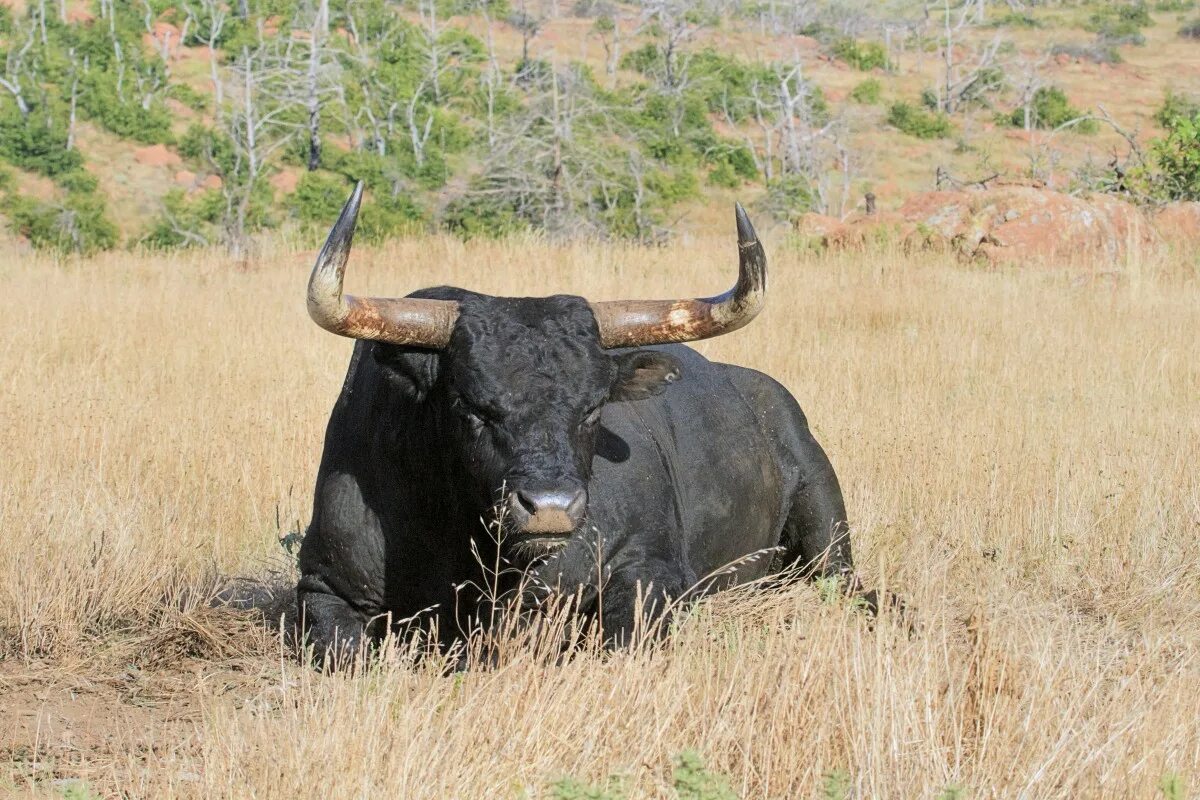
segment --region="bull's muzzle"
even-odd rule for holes
[[[510,491],[507,500],[507,513],[515,528],[526,534],[545,535],[566,535],[575,530],[582,521],[587,503],[586,490],[581,487],[556,487],[552,488],[523,488]]]

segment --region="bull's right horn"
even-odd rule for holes
[[[307,306],[311,318],[325,330],[350,338],[383,342],[397,345],[439,349],[448,343],[458,315],[458,304],[453,301],[409,298],[359,297],[343,294],[343,280],[362,197],[363,183],[358,182],[322,248],[309,280],[307,294]]]

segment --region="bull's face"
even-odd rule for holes
[[[587,507],[587,487],[604,403],[637,400],[657,394],[681,374],[675,358],[657,351],[624,349],[713,337],[746,325],[764,306],[766,281],[766,256],[743,209],[737,205],[739,276],[734,288],[717,297],[652,301],[611,301],[592,303],[578,297],[496,298],[455,290],[429,290],[405,299],[343,296],[342,282],[363,191],[360,183],[335,223],[309,280],[308,309],[315,322],[333,333],[376,342],[375,356],[435,414],[437,430],[449,434],[439,444],[456,443],[455,458],[468,476],[481,503],[500,503],[509,526],[527,537],[563,538],[580,525]]]
[[[460,313],[452,337],[440,360],[445,372],[443,394],[431,399],[444,408],[456,433],[458,456],[479,495],[500,502],[508,528],[525,536],[554,540],[579,528],[587,508],[587,491],[602,408],[606,403],[638,400],[658,394],[681,375],[678,362],[668,354],[645,349],[613,354],[602,349],[595,316],[582,298],[508,299],[470,296],[459,302]]]

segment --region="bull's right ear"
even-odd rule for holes
[[[657,395],[664,391],[669,384],[679,380],[682,370],[678,361],[673,355],[653,350],[637,350],[614,357],[618,368],[618,374],[610,393],[610,399],[616,401],[638,400]]]
[[[376,342],[373,345],[373,354],[383,373],[389,382],[413,402],[422,402],[437,380],[439,359],[436,352]]]

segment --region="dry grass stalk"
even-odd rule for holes
[[[668,642],[613,655],[584,651],[568,661],[511,633],[494,668],[447,676],[444,663],[396,648],[366,675],[325,677],[302,668],[255,618],[205,606],[217,575],[260,575],[290,568],[276,540],[306,521],[324,424],[351,346],[308,322],[302,296],[311,254],[276,253],[247,273],[208,253],[156,257],[122,254],[62,266],[28,255],[0,261],[6,306],[0,318],[0,397],[4,487],[0,495],[0,714],[16,722],[0,735],[0,794],[49,792],[55,779],[84,777],[96,794],[147,797],[550,797],[550,782],[565,774],[596,783],[621,775],[628,797],[672,797],[672,756],[693,748],[745,798],[815,796],[826,774],[844,770],[857,797],[931,797],[953,784],[978,797],[1154,798],[1165,773],[1200,777],[1200,373],[1195,351],[1200,305],[1194,260],[1130,261],[1116,282],[1076,282],[1075,275],[1111,271],[1111,263],[1068,270],[986,272],[904,255],[802,256],[772,242],[772,298],[762,319],[743,332],[700,345],[707,354],[768,370],[794,390],[845,483],[858,559],[870,581],[901,591],[920,617],[916,637],[887,622],[874,627],[844,604],[823,602],[815,587],[714,597],[688,616]],[[592,297],[700,295],[724,288],[736,262],[731,236],[663,250],[429,239],[357,251],[351,290],[393,294],[441,281],[499,293],[580,292]]]

